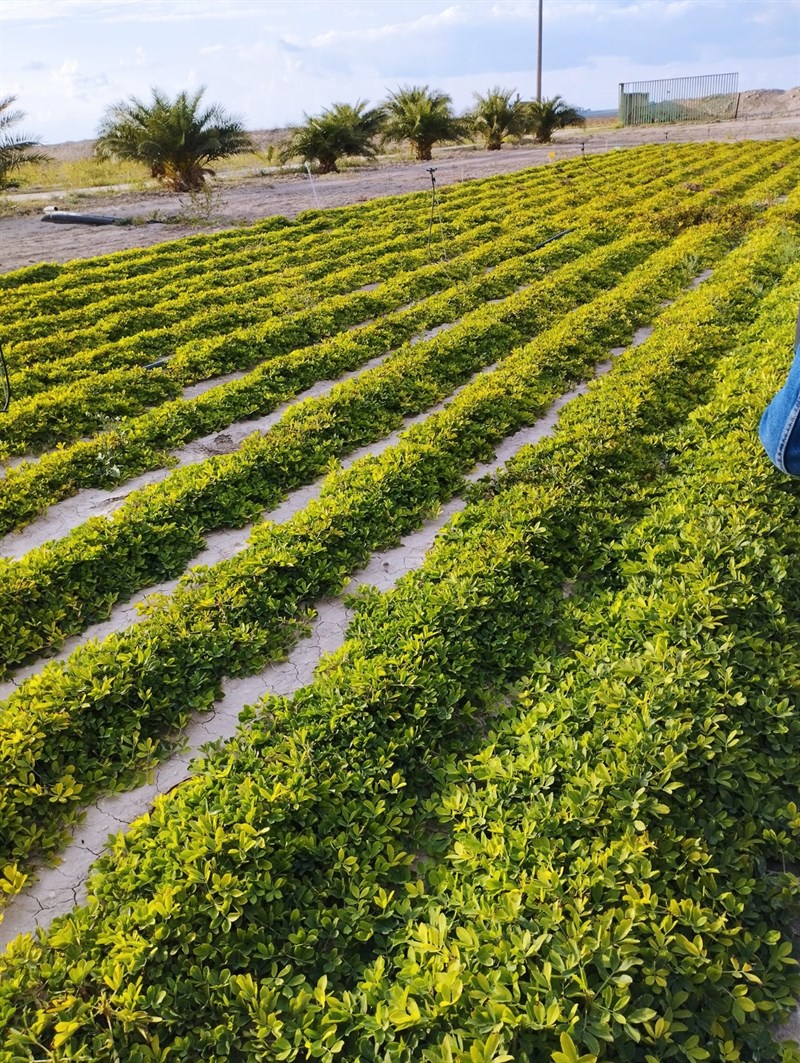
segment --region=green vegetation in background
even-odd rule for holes
[[[227,114],[218,103],[201,109],[201,101],[205,91],[204,86],[193,93],[179,92],[173,101],[161,90],[153,88],[149,103],[133,97],[110,106],[102,117],[94,151],[100,159],[112,158],[139,162],[147,168],[150,176],[164,183],[174,192],[192,192],[202,190],[206,175],[214,175],[208,164],[218,159],[252,150],[253,145],[240,120]]]
[[[48,158],[44,153],[33,150],[39,146],[40,142],[25,135],[10,132],[11,128],[19,123],[26,115],[21,109],[10,109],[17,98],[13,94],[0,99],[0,190],[10,186],[12,177],[16,178],[19,171],[29,166],[44,163]]]

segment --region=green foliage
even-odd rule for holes
[[[481,485],[464,514],[446,529],[420,568],[388,594],[363,594],[345,645],[292,700],[269,697],[251,709],[233,742],[210,750],[190,781],[158,801],[95,868],[89,902],[38,938],[21,937],[0,962],[0,1014],[8,1059],[244,1060],[493,1061],[552,1059],[555,1063],[779,1060],[767,1026],[787,1011],[800,988],[786,930],[799,898],[800,822],[796,798],[800,619],[795,541],[800,492],[777,475],[760,452],[752,425],[785,370],[800,282],[796,231],[778,209],[729,253],[722,224],[672,237],[625,279],[528,345],[389,450],[330,477],[318,502],[287,525],[261,527],[245,561],[195,575],[180,591],[187,613],[165,600],[153,614],[174,637],[174,652],[140,653],[135,662],[154,709],[167,715],[170,688],[177,703],[197,703],[218,654],[242,666],[285,635],[267,613],[275,594],[303,584],[294,622],[321,587],[336,586],[377,541],[394,540],[460,480],[460,471],[564,388],[557,371],[572,377],[644,320],[655,319],[655,331],[565,411],[555,437],[521,451],[504,473]],[[75,705],[93,681],[105,712],[89,713],[96,726],[137,731],[135,684],[113,670],[129,645],[72,674]],[[43,770],[21,754],[19,776],[52,786],[59,749]],[[716,264],[711,278],[658,314],[707,260]],[[55,728],[65,722],[42,685],[37,693]],[[78,783],[64,776],[51,808]],[[36,728],[19,723],[32,749]]]
[[[553,133],[557,130],[571,126],[581,127],[585,125],[585,120],[576,109],[568,105],[559,95],[551,98],[546,98],[539,101],[532,101],[527,104],[528,116],[528,128],[538,142],[547,143],[551,141]]]
[[[404,86],[390,93],[383,105],[385,116],[383,128],[384,141],[400,142],[407,141],[411,146],[416,160],[427,161],[432,158],[432,147],[440,141],[460,141],[464,134],[464,122],[456,117],[452,109],[451,96],[437,90],[433,90],[426,86]]]
[[[380,108],[368,108],[367,101],[357,101],[355,105],[336,103],[316,117],[305,116],[305,122],[299,126],[291,128],[288,140],[280,148],[280,158],[283,163],[297,156],[309,163],[316,162],[320,173],[325,174],[338,171],[337,162],[341,157],[358,157],[373,158],[376,153],[374,141],[380,132],[384,114]]]
[[[207,164],[217,159],[250,150],[253,146],[240,120],[229,116],[218,103],[201,110],[200,104],[206,89],[202,88],[193,93],[180,92],[173,101],[161,90],[154,88],[149,103],[133,97],[109,106],[100,124],[95,149],[100,158],[114,158],[139,161],[148,167],[151,176],[164,181],[175,192],[198,191],[203,187],[206,175],[213,174]]]
[[[530,116],[528,105],[524,103],[518,93],[514,96],[515,90],[503,89],[497,86],[483,95],[474,93],[476,102],[474,107],[466,118],[474,134],[482,138],[487,150],[500,150],[504,142],[521,138],[530,128]]]
[[[280,266],[303,260],[302,244],[297,244],[291,254],[266,267],[260,261],[258,237],[252,262],[238,276],[264,275],[264,279],[231,290],[238,274],[231,269],[218,279],[213,291],[198,292],[199,283],[191,285],[181,278],[173,290],[156,285],[150,292],[145,287],[137,297],[145,312],[136,314],[136,299],[124,289],[139,283],[135,275],[119,294],[103,298],[95,305],[99,322],[92,329],[81,306],[49,317],[27,315],[9,327],[9,337],[36,337],[9,348],[14,390],[19,400],[75,378],[124,366],[137,366],[161,356],[177,355],[174,369],[184,384],[192,384],[206,376],[252,365],[264,353],[277,354],[265,341],[272,334],[260,328],[238,328],[229,343],[202,344],[198,351],[196,340],[231,329],[232,324],[275,318],[276,313],[306,304],[313,293]],[[716,216],[727,198],[749,180],[750,169],[736,174],[719,187],[690,195],[683,193],[684,205],[677,205],[673,191],[677,175],[670,175],[663,183],[668,210],[659,212],[654,201],[653,220],[668,232],[679,232],[682,227]],[[51,418],[42,402],[36,403],[39,446],[68,441],[80,433],[55,412]],[[0,428],[0,452],[22,454],[37,447],[37,441],[15,429],[15,412]],[[577,203],[573,186],[554,174],[551,181],[557,193],[553,207],[562,206],[564,223],[575,222]],[[69,482],[90,484],[93,471],[102,476],[103,465],[85,457],[83,444],[74,449],[75,462]],[[363,278],[368,281],[380,267],[374,264],[382,245],[367,253],[362,237],[352,241],[353,260],[364,262]],[[633,174],[627,196],[618,185],[607,199],[608,209],[629,218],[622,204],[634,202],[639,193]],[[113,386],[119,393],[114,400],[119,412],[124,412],[125,393],[133,407],[136,402],[136,387],[121,373]],[[479,224],[491,215],[478,206],[462,213],[458,223],[466,229],[464,237],[469,238],[469,224]],[[344,291],[353,274],[342,273],[331,276],[327,291]],[[782,167],[767,183],[777,189],[792,179],[791,167]],[[27,510],[8,495],[8,512],[23,518]],[[324,276],[331,267],[322,255],[312,268]],[[590,195],[603,186],[599,173],[583,191]],[[116,435],[113,443],[97,440],[104,455],[120,446]],[[587,199],[588,215],[601,215],[599,202]],[[283,284],[290,296],[280,303],[272,293]],[[345,252],[345,233],[340,229],[337,263]],[[83,285],[75,294],[82,304],[93,286]],[[23,401],[19,409],[20,425],[31,423]],[[208,279],[202,265],[195,269],[197,283]],[[114,459],[113,465],[125,476],[126,461]],[[424,231],[419,231],[413,240],[420,248],[425,242]],[[49,460],[39,470],[27,468],[25,476],[48,470]],[[755,165],[762,172],[777,164],[764,161]],[[18,362],[33,362],[20,372],[13,371]],[[226,258],[215,259],[220,273],[226,265]],[[99,284],[96,290],[106,297],[108,285]],[[492,184],[486,190],[486,203],[492,201]],[[203,421],[195,421],[197,434],[202,434]],[[237,358],[225,357],[226,349],[235,350]],[[121,305],[126,308],[123,314],[112,312]],[[108,378],[103,389],[111,388],[113,378]],[[241,253],[231,256],[234,262],[241,262]],[[174,437],[176,444],[187,439],[183,435]],[[513,229],[511,215],[503,223]],[[225,395],[219,394],[220,404],[226,407]],[[63,455],[55,461],[65,469]],[[202,299],[203,310],[197,311],[198,298]],[[482,236],[481,230],[474,230],[476,240]],[[540,207],[539,200],[526,211]],[[58,391],[51,398],[57,405]],[[241,361],[247,351],[249,362]],[[191,406],[185,410],[190,421]],[[238,297],[232,306],[231,295]]]
[[[13,334],[12,369],[33,402],[1,426],[8,447],[47,429],[90,431],[139,401],[154,407],[3,478],[5,513],[30,513],[63,484],[115,483],[191,437],[268,410],[303,388],[384,355],[384,363],[297,407],[234,454],[181,470],[105,517],[1,570],[1,640],[11,662],[53,646],[146,581],[181,572],[210,528],[245,523],[293,487],[333,469],[314,503],[283,525],[261,524],[236,559],[188,574],[174,594],[154,600],[141,623],[41,671],[0,708],[0,894],[13,898],[38,855],[53,854],[88,802],[164,753],[189,715],[212,707],[224,676],[251,673],[284,654],[309,621],[311,602],[338,591],[374,549],[393,544],[463,487],[462,476],[650,320],[657,330],[562,415],[557,438],[520,452],[503,474],[479,485],[420,570],[389,595],[359,595],[349,641],[292,702],[273,698],[251,711],[245,728],[115,846],[92,882],[92,909],[80,910],[39,940],[21,939],[0,964],[0,1025],[8,1058],[159,1059],[587,1060],[777,1059],[765,1030],[797,991],[784,928],[798,897],[796,787],[797,497],[756,453],[755,415],[781,380],[797,297],[797,144],[694,146],[610,154],[588,172],[580,161],[448,191],[442,206],[452,238],[447,262],[428,262],[425,195],[267,226],[5,278],[3,317]],[[382,453],[339,470],[331,462],[451,395],[448,405]],[[256,365],[254,372],[193,400],[161,401],[188,380]],[[171,335],[174,368],[147,375],[135,363]],[[694,292],[680,292],[707,265],[716,273]],[[443,323],[451,328],[412,346],[408,340]],[[543,240],[568,224],[575,232],[540,249]]]
[[[44,638],[56,642],[104,613],[116,596],[128,594],[145,583],[180,570],[198,546],[198,537],[216,527],[241,525],[278,500],[283,492],[321,473],[331,458],[397,427],[402,417],[416,413],[440,398],[488,360],[503,355],[595,291],[599,291],[659,245],[652,237],[627,237],[567,265],[515,295],[521,281],[537,279],[545,269],[574,258],[594,242],[603,242],[599,233],[586,238],[561,241],[537,252],[505,261],[489,279],[482,277],[450,300],[441,300],[440,317],[451,317],[447,307],[481,304],[491,294],[507,299],[496,308],[471,310],[454,329],[410,350],[403,350],[386,364],[334,389],[330,395],[306,403],[263,437],[255,436],[241,452],[174,472],[165,484],[150,489],[145,500],[137,498],[95,528],[87,526],[17,563],[3,563],[3,595],[9,604],[0,628],[5,635],[5,662],[22,659],[27,648],[41,650]],[[47,582],[48,598],[19,600],[19,586]],[[418,281],[421,295],[437,280],[436,271],[422,270]],[[400,300],[415,292],[408,276],[393,286]],[[171,543],[182,543],[170,565],[164,563]],[[86,592],[76,597],[75,570]],[[386,412],[375,413],[381,401]],[[154,544],[143,550],[141,540]],[[376,292],[362,298],[381,298]]]
[[[25,164],[46,162],[49,158],[46,154],[33,150],[40,145],[38,140],[21,135],[10,133],[10,129],[25,117],[25,113],[19,109],[10,109],[17,98],[12,95],[0,99],[0,189],[8,187],[11,175]]]
[[[487,441],[497,440],[539,410],[609,346],[630,336],[637,315],[652,312],[668,285],[685,276],[686,262],[722,246],[716,233],[697,232],[655,258],[639,278],[613,292],[601,308],[595,300],[489,376],[470,386],[448,412],[409,434],[399,453],[387,450],[385,488],[400,505],[397,525],[387,518],[393,506],[381,492],[373,512],[371,493],[350,485],[362,475],[372,486],[384,482],[369,461],[357,463],[328,499],[325,489],[318,515],[313,506],[282,530],[255,529],[250,547],[233,561],[192,579],[170,602],[156,609],[151,621],[96,648],[86,647],[64,669],[49,669],[44,703],[41,681],[23,688],[9,700],[9,777],[14,777],[13,763],[36,764],[40,779],[67,775],[64,804],[85,800],[84,786],[92,786],[118,759],[130,757],[129,727],[152,740],[154,725],[180,722],[188,707],[208,705],[221,675],[252,670],[266,656],[282,650],[286,636],[302,616],[301,601],[336,590],[345,573],[422,517],[434,499],[449,497],[459,484],[461,472],[487,453]],[[424,408],[494,354],[513,346],[541,321],[542,286],[534,285],[489,314],[484,313],[373,374],[374,381],[354,380],[317,405],[299,409],[287,422],[284,444],[280,433],[204,470],[184,469],[183,509],[176,491],[155,491],[155,507],[144,498],[118,512],[110,529],[106,521],[79,530],[55,567],[56,544],[32,555],[3,581],[16,600],[18,583],[56,586],[56,581],[76,581],[84,588],[82,609],[102,608],[140,564],[162,576],[200,548],[198,522],[221,503],[231,524],[253,515],[246,496],[231,510],[230,479],[218,503],[217,488],[226,465],[239,464],[242,485],[273,492],[287,471],[320,471],[349,431],[352,444],[394,428],[400,416]],[[659,241],[636,234],[567,266],[576,296],[592,283],[599,290],[653,250]],[[50,627],[72,606],[66,594],[31,604],[49,619],[9,625],[11,652],[18,653],[25,632]],[[108,741],[86,743],[81,713],[70,717],[69,704],[111,712],[115,721]],[[138,663],[118,669],[111,699],[76,689],[107,659]],[[148,676],[165,695],[136,694],[141,656],[164,663],[171,678]],[[17,797],[9,786],[5,815],[16,816],[20,801],[37,818],[39,805],[23,780]],[[57,748],[48,743],[46,725],[33,726],[40,704],[62,718]],[[38,830],[19,833],[22,845],[44,844],[53,836]],[[48,832],[55,829],[47,789],[40,794]],[[127,704],[123,731],[113,707],[121,695]],[[566,270],[548,282],[552,291],[565,290]],[[105,539],[118,541],[113,564],[101,545]],[[228,602],[219,613],[197,603]],[[556,351],[561,351],[562,371],[555,377]],[[90,569],[94,599],[87,596]],[[263,627],[264,638],[256,636],[254,625]],[[220,642],[211,652],[212,632]],[[79,565],[72,575],[70,557]],[[387,408],[380,414],[379,396]]]

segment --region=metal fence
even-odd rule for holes
[[[738,72],[694,77],[683,77],[641,82],[619,83],[619,120],[622,125],[640,125],[669,122],[718,121],[736,118],[739,100]]]

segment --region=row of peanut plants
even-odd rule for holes
[[[629,266],[663,242],[664,237],[634,238],[595,253],[499,305],[468,316],[456,330],[396,356],[390,363],[335,389],[326,397],[302,405],[265,436],[259,436],[231,457],[180,470],[166,481],[134,496],[110,518],[92,520],[61,540],[29,553],[23,560],[2,562],[6,668],[53,647],[107,613],[113,602],[161,578],[177,575],[202,546],[205,533],[219,527],[245,524],[289,490],[321,474],[331,459],[398,426],[404,418],[441,399],[469,374],[548,324],[558,315],[614,280],[615,255]],[[547,248],[535,261],[538,269],[551,256],[571,253],[567,242]],[[516,271],[525,270],[525,259],[512,264]],[[481,284],[482,298],[489,294]]]
[[[25,683],[5,703],[0,714],[0,747],[5,785],[0,812],[5,859],[17,861],[57,846],[64,823],[95,794],[155,752],[161,737],[181,726],[190,712],[211,707],[223,676],[251,673],[282,652],[304,626],[311,602],[340,588],[350,571],[365,562],[371,551],[393,542],[460,487],[462,475],[510,431],[532,420],[576,378],[587,374],[612,345],[623,343],[694,270],[702,256],[721,242],[719,232],[689,232],[614,290],[566,317],[559,325],[513,355],[494,372],[471,384],[447,409],[409,432],[397,446],[330,477],[318,501],[283,525],[266,524],[255,530],[250,547],[231,561],[192,573],[173,596],[156,604],[147,620],[98,644],[83,645],[63,664],[53,664]],[[770,287],[782,269],[788,251],[797,248],[776,226],[751,239],[720,266],[720,279],[708,294],[694,296],[694,307],[732,322],[746,311],[755,291]],[[730,327],[701,329],[707,357],[730,338]]]
[[[106,487],[165,462],[164,449],[178,446],[204,433],[216,431],[241,418],[262,415],[317,380],[351,370],[392,345],[408,339],[417,330],[445,322],[447,301],[429,299],[410,309],[385,316],[372,325],[339,334],[322,343],[271,359],[244,380],[232,381],[193,399],[168,402],[139,418],[127,420],[114,430],[48,454],[38,461],[7,472],[0,501],[0,530],[7,531],[30,520],[37,512],[82,487]],[[526,230],[496,242],[498,247],[480,247],[457,263],[430,268],[451,281],[461,275],[467,277],[482,264],[524,249]],[[608,214],[627,220],[631,214],[606,194],[579,213],[569,201],[563,204],[562,222],[580,220],[584,228],[609,224]],[[527,229],[527,237],[537,243],[550,229]],[[698,197],[708,202],[708,194]]]
[[[270,242],[269,255],[265,255],[263,224],[229,235],[223,250],[219,238],[208,237],[201,253],[178,242],[151,251],[125,252],[120,266],[146,255],[154,260],[154,271],[145,278],[138,269],[119,277],[108,267],[95,285],[82,283],[74,294],[80,294],[80,304],[71,311],[49,312],[48,292],[36,288],[26,293],[24,306],[17,306],[7,297],[6,313],[17,326],[52,335],[69,328],[69,313],[76,312],[75,325],[89,330],[103,318],[111,321],[111,332],[124,325],[113,320],[116,312],[178,299],[194,293],[203,298],[213,297],[217,288],[209,288],[207,255],[213,254],[214,275],[220,288],[301,265],[304,275],[312,279],[322,273],[327,250],[336,242],[344,259],[364,253],[358,234],[370,228],[383,230],[388,222],[395,233],[417,238],[421,227],[427,232],[427,195],[413,194],[379,201],[366,206],[329,211],[326,225],[298,223]],[[553,189],[569,187],[577,199],[598,179],[625,184],[642,158],[648,160],[648,173],[639,175],[643,182],[674,172],[676,179],[705,178],[711,160],[742,151],[738,145],[684,145],[663,157],[661,167],[655,166],[652,147],[602,157],[590,168],[574,162],[507,177],[491,178],[469,184],[469,189],[449,188],[443,209],[448,230],[462,230],[497,217],[512,186],[518,201],[531,192],[544,201]],[[77,271],[89,266],[98,274],[98,259],[74,264]],[[776,194],[786,190],[776,173]],[[160,267],[161,258],[177,264]]]
[[[425,195],[413,194],[376,200],[363,205],[324,212],[325,216],[307,221],[302,218],[281,225],[278,232],[269,232],[267,244],[261,223],[227,234],[223,243],[218,236],[198,237],[192,242],[177,241],[144,250],[126,252],[107,259],[93,259],[72,263],[73,284],[87,271],[97,279],[65,290],[57,285],[36,285],[20,290],[16,298],[9,296],[8,314],[22,329],[14,338],[39,335],[41,326],[64,330],[81,325],[90,328],[129,306],[134,309],[158,305],[166,296],[179,297],[186,293],[204,294],[209,288],[209,267],[212,263],[222,285],[299,267],[314,270],[319,256],[324,260],[338,243],[345,258],[362,247],[364,233],[379,231],[383,242],[387,221],[392,221],[396,234],[415,235],[427,220]],[[444,209],[451,218],[477,218],[494,194],[502,202],[507,191],[502,178],[490,178],[471,184],[468,200],[458,189],[449,190]],[[554,174],[543,171],[536,184],[546,194],[557,182]],[[524,173],[519,181],[523,189],[532,176]],[[143,271],[144,259],[150,268]]]
[[[292,243],[297,244],[309,236],[316,236],[323,243],[333,231],[340,233],[348,226],[357,226],[360,218],[367,226],[386,212],[393,212],[395,221],[408,216],[412,230],[424,219],[430,198],[413,193],[377,199],[359,206],[305,212],[293,221],[273,217],[245,229],[207,236],[195,236],[148,248],[131,250],[57,266],[48,264],[52,279],[35,282],[31,271],[23,270],[0,277],[0,290],[5,290],[5,302],[15,314],[48,315],[85,306],[108,297],[108,283],[136,299],[141,288],[163,287],[182,282],[190,284],[207,269],[209,255],[225,270],[242,262],[259,262],[268,270],[273,257],[281,257]],[[471,181],[466,185],[449,187],[442,203],[445,213],[453,206],[471,205],[484,189],[502,188],[505,177]],[[574,162],[565,162],[552,167],[538,168],[536,180],[546,186],[566,173],[575,173]],[[612,172],[627,165],[620,152],[598,158],[595,170]],[[707,159],[717,146],[693,146],[680,149]],[[635,156],[639,148],[624,155]]]
[[[374,292],[353,291],[367,280],[382,279],[382,271],[374,262],[371,268],[337,272],[315,289],[288,277],[289,304],[300,302],[303,309],[281,316],[281,301],[267,297],[250,305],[251,284],[242,291],[226,292],[223,308],[210,314],[206,308],[172,328],[149,330],[74,357],[58,360],[58,340],[41,344],[42,354],[55,345],[54,361],[28,368],[11,381],[17,398],[11,414],[4,419],[1,437],[8,454],[20,454],[94,431],[106,416],[119,416],[120,402],[134,400],[142,387],[153,388],[148,376],[159,376],[166,396],[180,394],[180,387],[234,368],[246,368],[265,357],[274,357],[371,316],[391,310],[430,291],[432,285],[449,283],[450,275],[446,269],[420,271],[421,292],[415,292],[412,275],[399,284],[397,279],[386,281]],[[385,276],[394,277],[399,269],[418,268],[427,251],[423,248],[414,256],[388,260]],[[174,355],[165,373],[143,374],[141,364],[162,355]],[[496,233],[467,231],[467,246],[491,240]],[[320,304],[317,298],[326,289],[335,293]],[[533,207],[538,218],[548,203]],[[362,239],[362,245],[371,248],[375,242]],[[38,388],[50,389],[33,397]],[[526,224],[524,215],[514,222]],[[569,203],[574,205],[574,195],[568,194]],[[81,331],[77,342],[85,342]]]
[[[246,244],[240,252],[214,258],[212,271],[208,262],[190,278],[181,277],[171,284],[158,270],[146,283],[136,278],[121,291],[115,286],[98,292],[99,298],[84,306],[57,314],[12,320],[8,339],[15,344],[14,357],[30,363],[46,356],[33,337],[54,338],[65,351],[78,339],[85,349],[165,324],[181,323],[198,309],[225,305],[230,288],[252,296],[279,290],[284,276],[289,294],[296,284],[325,279],[332,270],[360,265],[364,268],[390,250],[408,251],[413,248],[428,251],[428,231],[421,216],[419,195],[399,209],[394,200],[377,214],[356,209],[333,230],[294,238],[282,251],[274,246],[269,257]],[[533,192],[545,207],[553,193],[563,190],[564,181],[546,172],[542,175],[523,173],[515,184],[493,178],[474,187],[472,201],[456,210],[449,199],[448,231],[461,236],[470,228],[480,227],[489,218],[498,220],[513,203]],[[599,174],[592,175],[591,183],[609,179]],[[579,193],[586,193],[581,181]]]
[[[273,298],[266,297],[246,308],[232,309],[229,304],[215,312],[202,311],[174,327],[149,330],[81,355],[22,373],[21,394],[0,427],[0,442],[7,454],[22,454],[72,440],[97,430],[112,418],[118,418],[130,401],[132,413],[151,400],[156,376],[164,399],[174,398],[184,386],[233,370],[241,370],[353,326],[368,317],[391,310],[429,290],[434,278],[424,268],[419,275],[421,293],[415,292],[410,274],[404,286],[396,279],[383,282],[376,291],[352,291],[352,275],[346,272],[338,279],[347,294],[335,294],[315,304],[313,289],[307,293],[310,305],[281,316]],[[794,150],[781,144],[752,167],[728,183],[727,192],[741,190],[754,167],[762,177],[774,160],[772,156]],[[164,371],[149,372],[140,368],[144,362],[165,354],[171,359]],[[304,290],[299,293],[295,282],[291,301],[303,300]],[[24,393],[40,386],[47,389],[24,399]],[[123,366],[95,372],[96,367],[109,363]],[[439,284],[445,283],[448,275],[438,270]],[[230,330],[238,315],[242,327]],[[248,302],[247,290],[240,295],[243,304]],[[360,271],[359,282],[372,271]],[[728,164],[728,169],[735,171],[739,163]],[[236,291],[229,293],[230,301],[237,297]],[[67,382],[58,383],[63,371]]]
[[[304,211],[293,220],[275,216],[241,229],[208,235],[196,235],[147,248],[128,250],[62,264],[42,264],[40,281],[35,279],[36,267],[0,277],[0,290],[5,290],[9,306],[24,313],[27,309],[34,317],[86,306],[108,295],[107,281],[135,293],[143,286],[168,284],[183,279],[189,282],[208,269],[204,256],[210,255],[225,268],[236,263],[237,255],[243,261],[270,260],[270,249],[282,256],[289,244],[315,235],[323,240],[334,230],[341,232],[343,228],[361,219],[368,224],[378,214],[394,205],[408,206],[414,214],[419,195],[412,193],[375,199],[358,208],[344,207]],[[470,183],[469,189],[451,188],[448,198],[458,201],[471,195],[474,186],[487,187],[495,178]]]
[[[188,340],[182,348],[172,329],[163,329],[134,336],[129,341],[114,343],[87,356],[106,360],[111,366],[100,375],[82,372],[87,355],[68,360],[64,370],[75,377],[69,382],[27,399],[18,397],[10,414],[3,422],[0,443],[7,454],[22,454],[31,449],[39,449],[95,431],[111,416],[117,417],[126,400],[134,403],[141,387],[152,391],[151,377],[157,377],[165,398],[179,396],[184,385],[233,369],[246,368],[265,358],[273,358],[376,315],[395,310],[409,301],[452,284],[451,271],[441,266],[418,269],[416,290],[411,276],[407,285],[395,278],[398,265],[412,266],[406,254],[404,264],[389,258],[387,280],[376,291],[329,297],[322,304],[314,302],[311,290],[308,307],[285,317],[274,314],[273,300],[266,300],[260,312],[266,321],[260,328],[230,328],[237,317],[245,321],[251,312],[238,302],[238,292],[226,293],[226,308],[212,316],[204,312],[181,327]],[[177,354],[165,372],[146,372],[140,367],[144,361],[177,349]],[[467,235],[466,246],[490,245],[499,232],[491,227]],[[307,286],[290,276],[287,286],[304,302]],[[352,288],[352,270],[336,275],[346,292]],[[356,285],[383,271],[373,263],[370,270],[356,278]],[[38,371],[34,366],[26,375],[35,379]],[[362,240],[362,247],[371,248],[375,242]],[[455,279],[460,277],[454,265]]]
[[[32,313],[49,313],[61,306],[79,305],[87,288],[89,301],[95,296],[104,277],[113,282],[126,282],[129,278],[143,277],[172,263],[184,269],[193,255],[207,251],[214,253],[231,246],[231,235],[237,247],[241,243],[241,233],[236,231],[210,236],[196,235],[169,242],[168,246],[149,247],[132,251],[128,250],[62,263],[42,263],[0,276],[0,289],[12,307],[29,308]],[[279,233],[293,224],[284,216],[272,216],[250,227],[252,233],[257,231],[262,236]],[[295,219],[295,226],[308,226],[309,216],[318,212],[307,212]],[[319,231],[320,226],[315,219],[306,231]],[[48,298],[53,299],[53,305],[42,304]]]
[[[283,256],[273,254],[266,264],[261,258],[239,265],[215,259],[213,271],[198,274],[189,285],[186,280],[154,289],[141,283],[136,290],[108,294],[88,307],[57,315],[12,321],[6,336],[14,345],[12,365],[64,359],[65,355],[102,347],[90,355],[82,354],[84,369],[101,364],[117,350],[109,342],[150,332],[151,344],[142,346],[141,352],[153,355],[167,353],[165,326],[178,327],[180,337],[191,338],[210,325],[209,309],[219,307],[213,323],[224,323],[224,313],[234,292],[240,303],[264,303],[248,307],[250,313],[263,315],[271,306],[277,314],[305,296],[310,299],[314,291],[299,293],[296,286],[320,280],[322,291],[341,292],[389,275],[390,265],[382,273],[376,267],[384,250],[417,251],[418,263],[428,256],[428,233],[426,225],[410,230],[407,211],[398,225],[394,204],[365,231],[363,222],[356,229],[355,247],[349,241],[346,227],[336,242],[308,239],[299,247],[291,245],[291,262],[300,261],[293,269]],[[569,188],[573,202],[586,201],[592,192],[610,179],[620,192],[624,186],[639,185],[666,176],[653,170],[652,156],[641,159],[622,157],[599,171],[576,168],[556,174],[538,171],[475,186],[467,208],[455,210],[449,198],[448,234],[463,238],[488,222],[509,221],[502,213],[534,196],[539,211],[547,211],[550,197]],[[698,159],[679,155],[671,158],[668,176],[673,186],[698,174]],[[718,148],[702,160],[706,173],[715,157],[731,158],[736,154],[729,146],[724,153]],[[791,148],[784,148],[771,165],[780,166],[782,158],[792,158]],[[25,376],[15,379],[17,394],[26,394]],[[330,275],[333,262],[339,274],[345,266],[353,272],[340,278]],[[118,356],[134,357],[135,348],[122,347]],[[777,173],[776,179],[792,184],[790,175]],[[394,234],[387,241],[382,233],[386,227]],[[42,338],[24,343],[26,335]],[[374,240],[374,229],[382,238]],[[67,364],[58,372],[67,373]]]
[[[289,491],[323,474],[330,461],[401,426],[404,417],[421,412],[441,399],[475,372],[558,321],[561,316],[619,282],[625,274],[670,241],[663,235],[647,233],[623,237],[591,251],[598,238],[575,236],[508,263],[508,269],[480,280],[478,296],[483,301],[495,290],[499,295],[578,251],[579,257],[514,295],[466,314],[457,326],[415,346],[401,349],[391,360],[333,388],[329,394],[294,406],[270,432],[252,437],[234,454],[177,470],[164,481],[135,493],[110,517],[92,518],[62,538],[29,552],[21,560],[0,559],[0,639],[4,669],[59,644],[67,637],[107,614],[114,602],[149,584],[178,574],[202,548],[208,531],[252,521]],[[725,243],[701,232],[699,253],[723,254]]]
[[[0,1010],[8,1059],[245,1060],[511,1061],[797,1060],[771,1046],[765,1024],[787,1007],[798,985],[780,929],[799,890],[796,875],[766,869],[799,858],[796,795],[798,597],[793,535],[800,495],[783,487],[756,448],[756,419],[788,363],[798,280],[796,268],[771,300],[767,294],[797,250],[772,228],[734,252],[707,283],[667,311],[649,342],[629,353],[566,416],[557,438],[519,459],[507,477],[486,488],[414,575],[389,595],[365,596],[345,647],[293,701],[269,699],[229,746],[211,753],[196,775],[120,839],[91,882],[91,905],[63,919],[40,941],[22,937],[2,963]],[[511,703],[499,696],[518,680],[521,687]],[[563,581],[575,581],[576,593],[564,599]],[[711,399],[686,423],[693,405]]]

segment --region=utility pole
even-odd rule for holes
[[[537,71],[536,98],[537,102],[541,102],[542,96],[542,38],[543,16],[543,0],[538,0],[538,33],[537,56]]]

